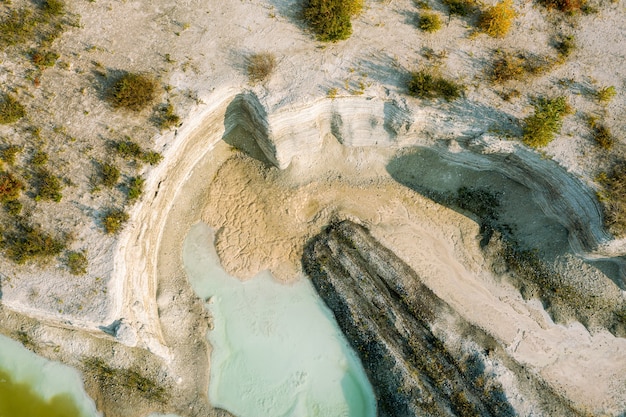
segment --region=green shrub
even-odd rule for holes
[[[16,145],[9,145],[0,151],[0,158],[6,163],[11,166],[15,164],[16,159],[17,155],[24,149],[20,146]]]
[[[413,96],[420,98],[436,98],[441,97],[448,101],[456,99],[460,97],[464,90],[464,86],[438,76],[426,71],[418,71],[411,74],[411,78],[408,84],[409,93]]]
[[[610,101],[614,98],[616,94],[616,90],[614,86],[608,86],[610,87],[605,87],[600,89],[596,92],[596,96],[599,101],[605,103]]]
[[[120,171],[118,167],[112,164],[108,163],[100,164],[100,169],[101,183],[105,186],[110,188],[114,186],[118,183],[120,176]]]
[[[9,94],[0,99],[0,124],[8,124],[13,123],[25,116],[25,109],[14,96]]]
[[[602,148],[606,150],[610,150],[613,146],[615,142],[615,138],[607,127],[601,124],[596,124],[593,128],[592,134],[594,139],[598,145]]]
[[[173,105],[168,103],[158,107],[156,113],[155,117],[156,125],[162,130],[169,129],[173,127],[177,127],[180,123],[180,117],[175,113]]]
[[[443,0],[443,4],[447,6],[449,10],[450,14],[458,15],[462,16],[466,16],[474,12],[477,8],[477,4],[475,0]]]
[[[51,235],[45,232],[39,227],[28,224],[22,221],[18,225],[16,230],[5,234],[3,242],[6,256],[15,263],[22,264],[31,259],[58,255],[66,246],[65,242],[55,238]]]
[[[0,49],[25,42],[31,38],[35,32],[36,22],[30,9],[22,9],[18,10],[11,10],[8,15],[0,20]]]
[[[85,251],[78,252],[76,251],[68,251],[66,259],[66,264],[71,274],[76,275],[83,275],[87,273],[88,262]]]
[[[38,169],[34,178],[36,190],[35,201],[44,200],[51,200],[55,202],[60,202],[62,198],[61,189],[62,191],[62,185],[60,179],[45,168]]]
[[[351,17],[362,10],[363,0],[307,0],[304,7],[303,14],[304,19],[308,24],[316,35],[319,40],[324,41],[335,41],[347,39],[352,33]]]
[[[261,82],[268,78],[274,70],[276,65],[276,59],[273,53],[267,52],[252,54],[248,59],[248,64],[247,69],[249,80],[252,82]]]
[[[16,200],[19,196],[21,191],[24,187],[23,183],[12,174],[8,172],[2,171],[0,173],[0,201],[5,203],[12,200]]]
[[[114,143],[113,146],[116,152],[125,159],[147,163],[151,165],[157,165],[163,158],[159,152],[153,151],[145,151],[136,143],[131,140],[127,140],[125,141],[119,141]]]
[[[63,1],[59,0],[44,0],[42,4],[42,10],[44,17],[49,18],[53,16],[60,16],[64,14],[65,10],[65,5]]]
[[[438,14],[432,13],[421,13],[418,20],[418,27],[423,31],[431,33],[438,31],[441,27],[441,20]]]
[[[513,8],[513,4],[512,0],[505,0],[489,8],[481,14],[478,24],[480,30],[492,37],[501,38],[507,34],[514,19],[516,14]]]
[[[142,177],[133,177],[128,180],[127,187],[127,196],[129,203],[132,203],[138,199],[143,193],[145,181]]]
[[[109,209],[105,214],[103,218],[103,225],[104,229],[107,234],[115,234],[122,230],[124,224],[129,218],[128,214],[123,210],[113,208],[115,209]]]
[[[10,215],[17,216],[21,213],[23,207],[21,202],[17,200],[9,200],[3,203],[6,210]]]
[[[523,134],[523,142],[527,145],[536,148],[543,147],[549,144],[554,138],[555,134],[559,132],[561,128],[563,116],[567,114],[571,111],[566,101],[565,97],[558,97],[553,99],[541,99],[534,105],[535,113],[529,116],[524,119]]]
[[[148,75],[133,73],[125,73],[112,84],[109,89],[106,96],[110,104],[115,108],[122,108],[134,111],[139,111],[143,109],[153,102],[156,96],[157,86],[156,80]]]
[[[30,163],[36,167],[40,167],[44,165],[48,162],[49,157],[47,153],[44,151],[39,150],[34,153]]]
[[[35,66],[42,70],[54,66],[59,57],[58,53],[50,51],[43,51],[35,50],[31,52],[31,60]]]

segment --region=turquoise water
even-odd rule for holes
[[[19,343],[0,334],[0,417],[89,417],[98,415],[93,400],[85,393],[79,373],[70,367],[43,358],[29,351]]]
[[[319,298],[308,280],[302,279],[290,285],[280,284],[267,272],[261,273],[253,279],[243,282],[226,274],[220,267],[214,248],[212,231],[207,225],[199,223],[190,230],[183,247],[183,259],[188,278],[199,297],[211,298],[210,309],[214,317],[215,327],[208,337],[212,346],[209,397],[213,406],[223,408],[240,417],[372,417],[376,415],[375,396],[359,361],[348,345],[337,326],[331,313]]]

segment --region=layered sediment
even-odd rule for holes
[[[443,301],[421,282],[419,276],[397,257],[371,237],[365,228],[348,221],[330,225],[307,244],[302,260],[305,271],[310,276],[317,291],[333,312],[342,330],[361,359],[376,392],[380,416],[505,416],[538,414],[556,416],[573,416],[579,414],[569,404],[534,376],[525,371],[511,359],[496,341],[462,319]],[[498,371],[498,375],[509,374],[507,393],[496,377],[496,373],[487,371],[485,363],[497,363],[507,369]],[[508,397],[516,397],[517,409],[511,404]]]

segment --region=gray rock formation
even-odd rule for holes
[[[340,327],[361,359],[377,396],[378,415],[382,417],[427,416],[499,416],[530,415],[573,416],[578,414],[569,404],[555,393],[540,380],[511,359],[493,338],[463,320],[443,301],[435,295],[405,263],[371,237],[366,229],[353,223],[345,221],[330,226],[307,244],[303,257],[303,266],[321,297],[333,312]],[[487,371],[486,363],[496,363],[502,367],[498,373],[510,375],[515,382],[507,384],[506,392],[493,371]],[[509,398],[515,398],[515,404],[522,405],[522,409],[516,410]]]

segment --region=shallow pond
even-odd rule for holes
[[[278,283],[267,271],[250,280],[243,282],[226,274],[220,266],[213,244],[213,233],[207,225],[200,223],[192,227],[183,245],[183,259],[188,278],[199,297],[211,298],[210,309],[214,317],[215,328],[207,335],[212,346],[209,397],[213,406],[224,408],[239,417],[372,417],[376,415],[375,396],[359,360],[346,342],[331,313],[319,298],[308,280],[300,279],[289,285]]]
[[[25,348],[19,343],[0,334],[0,417],[34,417],[38,416],[55,417],[85,417],[99,415],[96,411],[94,402],[85,393],[80,376],[76,370],[62,364],[50,361],[36,355]]]

